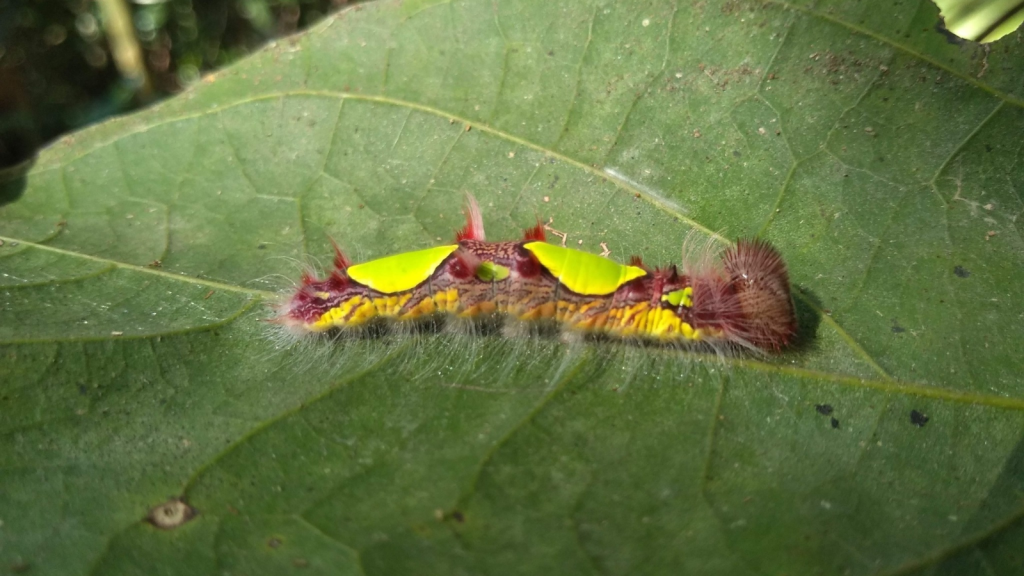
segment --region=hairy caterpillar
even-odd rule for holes
[[[456,243],[403,253],[353,265],[335,244],[334,270],[323,280],[306,273],[289,301],[281,307],[274,321],[300,334],[359,327],[380,318],[404,321],[445,313],[461,317],[500,315],[525,321],[554,320],[569,329],[612,336],[666,342],[728,344],[776,352],[792,341],[797,328],[786,267],[779,253],[764,240],[740,240],[717,259],[702,258],[679,269],[674,265],[651,269],[635,256],[626,266],[597,255],[546,243],[542,225],[527,230],[520,241],[487,242],[478,205],[470,196],[466,205],[466,226],[456,233]]]

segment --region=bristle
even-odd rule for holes
[[[339,269],[332,272],[331,274],[325,282],[327,290],[339,291],[349,284],[348,276],[343,272],[345,271]]]
[[[542,242],[546,241],[546,234],[542,223],[539,220],[536,226],[526,229],[524,232],[523,241],[537,241]]]
[[[699,276],[714,270],[721,268],[721,249],[714,236],[705,236],[695,230],[691,230],[684,238],[682,250],[682,263],[683,273],[687,275]]]
[[[723,264],[731,279],[731,286],[736,295],[745,320],[744,325],[745,338],[760,348],[778,350],[790,342],[796,332],[797,326],[786,266],[778,252],[768,242],[758,239],[749,240],[741,239],[734,248],[728,250],[723,257]]]
[[[631,255],[629,261],[629,265],[642,268],[645,268],[643,261],[641,256]]]
[[[788,275],[785,264],[777,250],[766,240],[754,238],[756,239],[739,239],[735,247],[727,250],[722,259],[726,269],[739,274],[746,274],[752,277],[775,277],[788,288]]]
[[[665,282],[675,283],[679,281],[679,275],[677,266],[675,264],[671,264],[665,267],[656,267],[654,270],[654,276],[660,278]]]
[[[329,237],[335,252],[334,263],[336,270],[341,271],[345,271],[351,265],[351,261],[346,257],[335,240]]]
[[[466,225],[460,230],[456,232],[456,241],[469,240],[474,240],[485,241],[485,234],[482,217],[478,203],[472,195],[467,194],[464,211],[466,218]]]

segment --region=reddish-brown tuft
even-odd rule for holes
[[[629,265],[642,268],[646,268],[643,262],[642,257],[635,255],[629,257]]]
[[[742,324],[737,334],[750,343],[763,349],[779,350],[790,342],[796,333],[797,325],[786,266],[777,250],[764,240],[756,239],[740,239],[734,248],[727,250],[723,257],[723,264],[730,278],[730,288],[735,295],[742,318]]]
[[[334,262],[335,269],[339,271],[345,271],[351,265],[351,261],[346,257],[335,240],[330,238],[335,253]]]
[[[546,241],[546,236],[543,224],[538,221],[536,226],[529,228],[524,231],[524,241],[537,241],[542,242]]]
[[[651,280],[650,304],[653,306],[660,306],[662,296],[672,291],[685,287],[680,284],[680,280],[677,269],[675,265],[670,265],[666,268],[658,267],[654,269],[653,273],[648,276]]]
[[[473,196],[468,195],[466,205],[464,211],[466,218],[466,225],[460,230],[456,232],[456,241],[469,240],[485,241],[485,234],[482,217],[478,204]]]
[[[680,277],[677,266],[671,263],[664,271],[669,282],[680,282]]]
[[[339,291],[346,287],[349,283],[348,276],[340,269],[332,272],[324,284],[327,291]]]

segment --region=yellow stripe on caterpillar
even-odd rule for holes
[[[548,319],[554,317],[556,313],[556,304],[553,302],[545,302],[528,310],[527,310],[519,315],[519,319],[524,320],[535,320]]]
[[[440,291],[434,294],[433,298],[437,311],[457,313],[459,305],[459,297],[457,289],[452,288],[447,290]]]
[[[345,319],[348,317],[354,306],[360,304],[364,299],[360,296],[355,296],[326,311],[311,327],[315,331],[324,331],[334,327],[346,324]]]
[[[350,325],[360,325],[365,323],[376,316],[377,309],[373,302],[364,298],[364,302],[357,307],[346,323]]]
[[[411,297],[410,292],[401,296],[393,295],[375,298],[373,302],[378,315],[388,317],[397,317]]]
[[[434,299],[430,296],[428,296],[423,298],[420,302],[408,310],[404,315],[400,316],[400,319],[410,320],[436,313],[437,309]]]

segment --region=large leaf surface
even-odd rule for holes
[[[936,10],[930,3],[575,3],[470,1],[377,3],[345,11],[306,34],[279,43],[153,109],[76,133],[44,151],[27,174],[4,183],[0,222],[0,569],[49,574],[478,574],[1013,574],[1024,561],[1024,397],[1021,314],[1024,251],[1016,219],[1023,209],[1024,50],[1020,31],[987,49],[949,44],[934,29]],[[676,261],[686,233],[766,236],[784,252],[799,290],[803,342],[781,357],[726,359],[604,343],[419,334],[286,349],[262,320],[308,259],[329,259],[331,235],[360,259],[428,246],[451,237],[465,192],[481,199],[490,238],[512,238],[542,215],[576,247],[659,262]],[[171,531],[143,521],[150,508],[178,496],[199,515]]]

